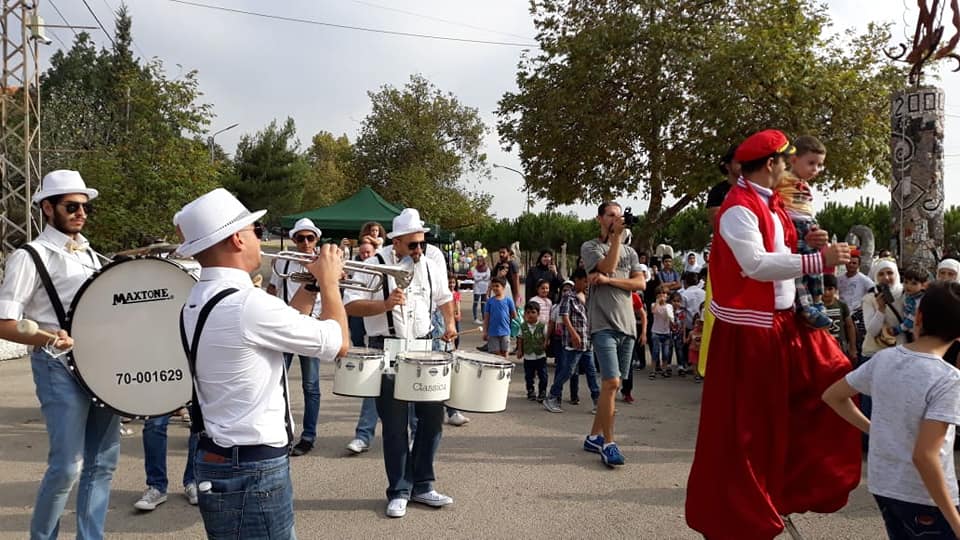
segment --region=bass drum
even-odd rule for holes
[[[188,363],[181,344],[179,321],[180,310],[197,280],[186,269],[171,260],[149,257],[118,260],[104,267],[85,282],[76,295],[68,313],[66,329],[75,341],[74,347],[67,359],[71,370],[98,405],[108,407],[120,415],[137,418],[160,416],[173,413],[192,399],[192,381]]]

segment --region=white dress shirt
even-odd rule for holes
[[[818,270],[810,273],[819,273],[820,269],[812,268],[816,264],[816,260],[822,260],[819,254],[807,256],[793,254],[785,242],[783,225],[773,210],[769,210],[774,226],[774,252],[767,252],[759,227],[758,217],[748,208],[741,206],[732,206],[723,212],[719,225],[720,234],[731,250],[745,275],[755,280],[774,282],[775,309],[780,310],[789,309],[794,303],[796,290],[794,278],[799,277],[807,270]],[[772,191],[751,182],[752,187],[767,205]]]
[[[405,290],[406,302],[402,309],[399,305],[393,307],[392,314],[396,337],[411,339],[425,336],[431,331],[431,313],[434,306],[441,306],[453,300],[452,294],[448,287],[446,271],[429,256],[421,256],[420,262],[414,265],[414,279]],[[364,318],[365,331],[368,336],[390,337],[386,313]],[[350,290],[344,290],[344,305],[357,300],[383,300],[383,290],[379,289],[373,292]],[[381,254],[386,265],[399,264],[394,255],[393,246],[382,249]],[[354,278],[368,285],[373,281],[373,276],[358,274]],[[392,291],[396,286],[395,279],[388,277],[388,290]],[[363,262],[373,264],[379,264],[375,255]],[[431,283],[433,302],[431,306]]]
[[[29,244],[36,249],[50,276],[65,311],[69,311],[71,303],[80,288],[100,267],[99,260],[84,237],[78,233],[76,241],[48,224],[38,237]],[[7,260],[3,282],[0,286],[0,319],[9,320],[31,319],[37,322],[40,328],[54,331],[61,329],[55,311],[44,288],[32,258],[25,250],[19,249],[10,254]],[[67,247],[74,243],[81,249],[73,251]]]
[[[184,312],[184,322],[188,341],[192,341],[199,312],[208,300],[223,289],[236,287],[239,291],[223,299],[211,312],[203,330],[197,353],[198,400],[203,414],[206,433],[218,446],[255,445],[283,446],[288,443],[284,419],[288,418],[293,430],[293,421],[284,399],[284,388],[281,384],[284,368],[283,351],[333,361],[342,344],[341,330],[337,322],[332,320],[321,321],[301,314],[276,297],[254,287],[247,272],[236,268],[209,267],[202,269],[200,279],[190,293]]]
[[[276,272],[272,270],[269,284],[276,288],[276,296],[282,300],[287,304],[293,299],[297,292],[304,283],[296,282],[288,278],[282,278],[278,276]],[[278,265],[283,273],[308,272],[303,265],[297,262],[289,261],[277,261]],[[316,317],[320,314],[322,307],[320,295],[317,294],[311,316]],[[284,300],[283,282],[287,281],[287,296]]]

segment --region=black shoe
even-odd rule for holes
[[[312,450],[314,446],[313,442],[303,439],[301,439],[296,445],[291,448],[290,453],[291,456],[300,456],[304,455],[308,453]]]
[[[575,397],[571,397],[569,401],[570,404],[573,405],[578,405],[580,402],[579,398]]]
[[[537,396],[536,400],[537,402],[541,403],[546,399],[546,395],[545,393],[541,393]]]
[[[527,400],[530,401],[536,401],[536,395],[533,393],[531,392],[527,394]]]
[[[476,348],[477,350],[483,352],[488,352],[488,344],[484,344],[480,346],[477,346]]]

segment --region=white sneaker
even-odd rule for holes
[[[412,495],[411,500],[415,502],[434,507],[441,507],[452,504],[453,500],[451,497],[441,494],[434,490],[416,495]]]
[[[476,319],[475,318],[474,323],[479,324],[483,324],[483,320],[480,319]]]
[[[355,438],[355,439],[349,442],[346,446],[348,450],[355,454],[359,454],[365,452],[369,450],[369,444],[359,438]]]
[[[148,487],[141,497],[134,505],[136,509],[144,511],[152,511],[160,504],[166,502],[167,498],[166,493],[162,493],[154,487]]]
[[[449,416],[447,421],[450,425],[457,426],[462,426],[470,422],[470,419],[462,414],[460,411],[456,411],[453,415]]]
[[[404,517],[406,513],[407,499],[399,498],[391,499],[388,504],[386,510],[386,516],[393,518],[397,518]]]
[[[194,481],[184,486],[184,491],[190,505],[198,505],[198,494],[197,485]]]

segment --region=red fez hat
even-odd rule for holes
[[[780,130],[769,129],[755,133],[746,139],[737,148],[734,155],[734,159],[741,163],[748,162],[760,159],[776,154],[791,154],[795,152],[795,148],[791,144],[788,138]]]

